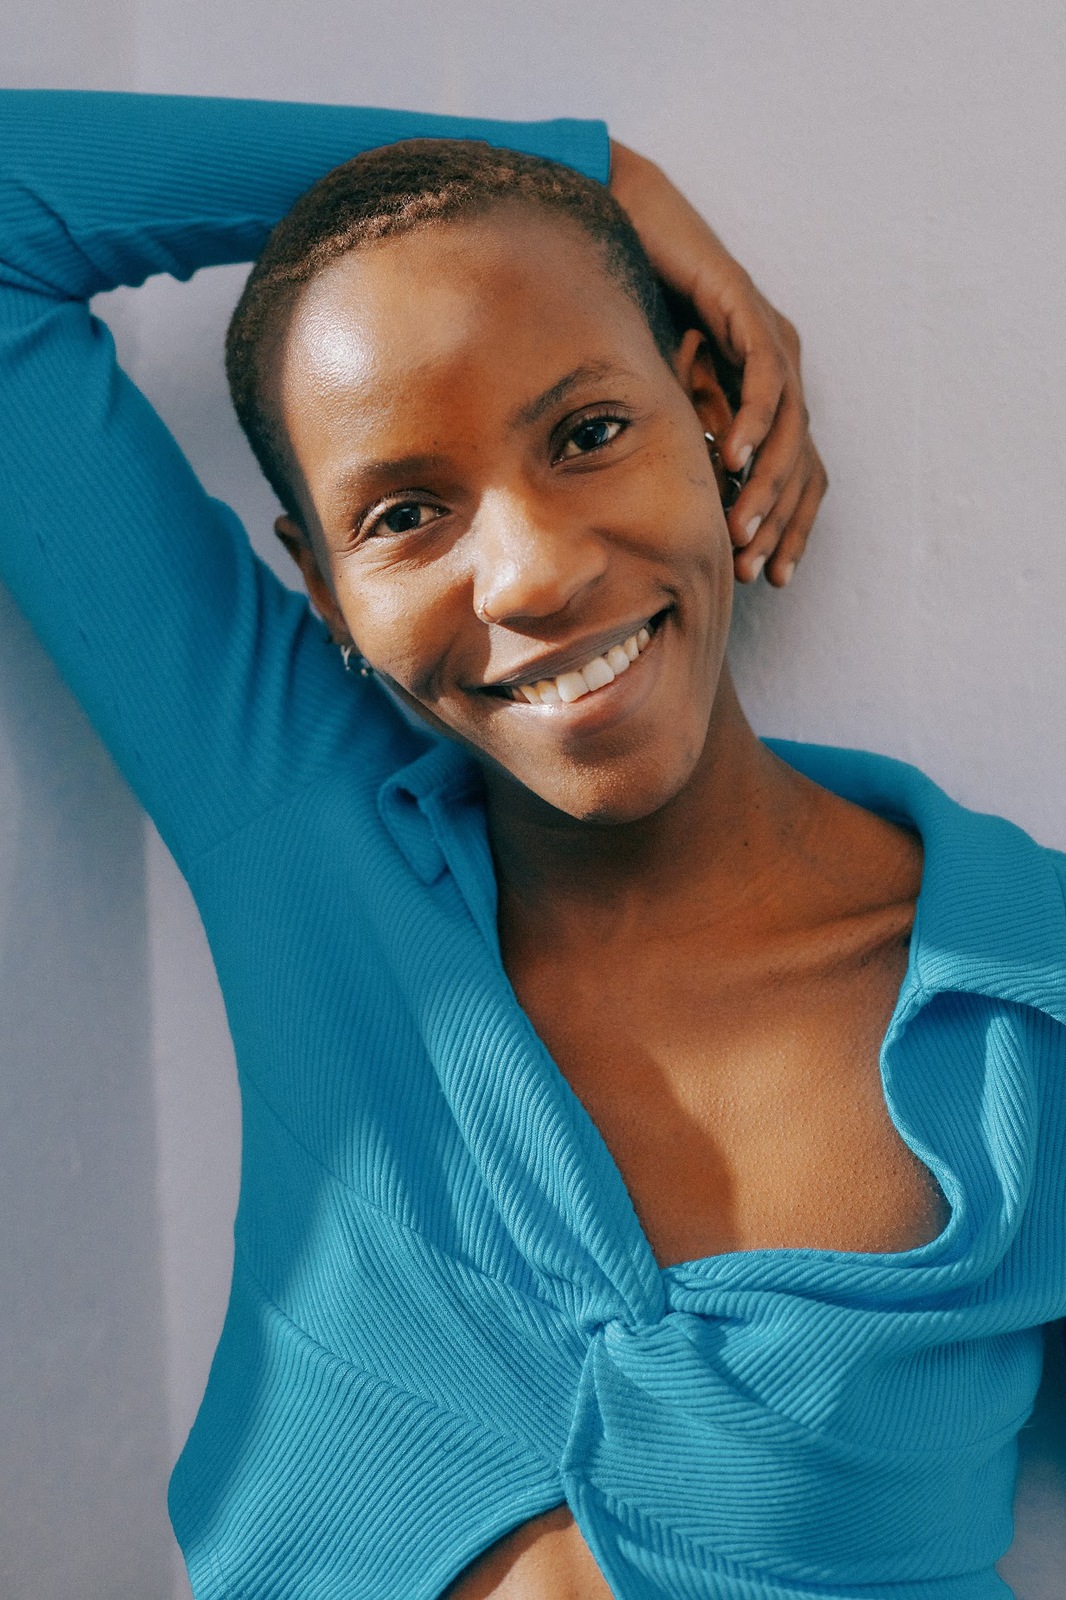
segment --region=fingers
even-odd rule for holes
[[[791,363],[798,372],[800,366],[800,357],[801,349],[798,331],[788,318],[778,312],[774,312],[776,319],[779,333]]]
[[[744,354],[741,399],[737,412],[723,442],[723,457],[731,470],[740,470],[770,435],[786,394],[790,375],[788,362],[783,350],[770,336],[768,327]],[[758,458],[752,473],[762,475]]]
[[[812,441],[799,369],[800,341],[794,326],[759,297],[765,315],[754,331],[758,338],[745,357],[741,406],[723,446],[724,455],[733,444],[736,458],[761,434],[749,479],[728,515],[729,532],[738,551],[736,570],[739,581],[750,582],[765,569],[768,581],[779,587],[788,583],[801,556],[829,480]]]
[[[812,526],[828,485],[825,469],[813,446],[808,442],[801,461],[753,539],[735,554],[734,564],[737,580],[748,584],[764,572],[768,582],[777,587],[784,587],[789,583],[804,552]]]
[[[797,565],[805,550],[810,531],[828,484],[827,476],[820,460],[816,458],[816,466],[804,489],[796,508],[784,529],[775,552],[768,560],[765,569],[766,579],[776,587],[784,587],[790,583]]]
[[[783,497],[790,497],[794,505],[813,466],[805,451],[809,441],[807,412],[798,387],[786,378],[781,390],[778,407],[756,456],[750,478],[729,513],[728,520],[734,543],[739,546],[749,543],[774,513],[782,527],[779,503]],[[744,412],[743,403],[737,419]],[[803,480],[797,483],[797,473]]]
[[[737,578],[742,582],[751,582],[765,569],[771,558],[776,556],[782,533],[798,506],[807,487],[807,477],[797,482],[794,477],[775,501],[772,511],[762,522],[757,533],[735,556],[734,567]]]
[[[810,437],[800,367],[800,340],[794,325],[770,304],[704,221],[655,164],[612,141],[611,189],[629,214],[655,268],[667,284],[688,301],[726,359],[742,371],[740,406],[720,446],[726,469],[737,474],[751,461],[750,475],[728,517],[738,579],[749,582],[765,568],[770,583],[785,584],[802,553],[828,480]]]

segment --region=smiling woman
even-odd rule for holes
[[[723,293],[671,323],[638,238],[593,179],[607,176],[602,129],[479,125],[323,108],[14,94],[5,98],[0,372],[5,408],[3,573],[163,832],[198,900],[225,993],[243,1087],[242,1183],[231,1303],[201,1411],[172,1480],[171,1511],[197,1596],[450,1596],[468,1600],[814,1600],[990,1600],[1007,1592],[992,1566],[1008,1545],[1017,1435],[1040,1381],[1041,1324],[1066,1312],[1066,862],[1005,823],[967,813],[912,768],[874,756],[756,739],[724,658],[735,578],[786,581],[825,482],[787,391],[735,506],[725,474],[745,467],[745,405],[733,421],[719,372],[762,306],[697,228]],[[344,159],[267,242],[230,333],[230,370],[239,413],[286,509],[277,525],[323,622],[257,563],[231,513],[205,495],[87,312],[87,297],[112,283],[254,254],[300,192]],[[426,132],[397,158],[356,153]],[[344,673],[356,649],[371,675]]]
[[[734,555],[706,440],[728,429],[731,415],[703,334],[676,327],[633,227],[603,187],[552,162],[452,141],[419,141],[357,158],[316,184],[275,230],[253,271],[229,329],[228,370],[237,413],[288,514],[277,525],[337,643],[360,653],[435,728],[466,740],[551,805],[590,820],[627,821],[655,810],[686,781],[705,734],[728,631]],[[677,627],[694,647],[674,648]]]
[[[317,279],[292,315],[282,375],[284,421],[301,482],[302,521],[282,524],[313,596],[340,642],[356,642],[363,655],[436,727],[461,737],[551,806],[588,819],[626,821],[657,809],[689,776],[704,735],[725,646],[733,578],[731,546],[701,423],[690,397],[708,390],[698,333],[687,335],[672,368],[663,357],[638,306],[607,277],[588,238],[572,224],[508,210],[475,226],[435,228],[349,256]],[[627,678],[599,669],[597,693],[578,694],[577,671],[644,630],[657,639]],[[511,683],[546,681],[561,674],[558,704],[541,716],[503,690]],[[343,498],[334,491],[339,467],[352,482],[352,457],[376,464]],[[412,307],[401,317],[397,301],[408,294]],[[604,439],[591,424],[607,417]]]

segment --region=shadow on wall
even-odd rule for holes
[[[0,589],[0,1217],[0,1592],[6,1600],[35,1600],[77,1592],[96,1595],[160,1596],[171,1591],[170,1540],[165,1511],[168,1437],[155,1192],[154,1118],[145,929],[143,820],[137,805],[6,592]]]

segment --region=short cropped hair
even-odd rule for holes
[[[435,225],[483,216],[499,205],[516,202],[573,220],[600,249],[604,268],[640,310],[664,359],[671,359],[679,337],[667,297],[626,214],[605,186],[560,163],[474,141],[442,139],[413,139],[366,152],[332,170],[305,192],[273,229],[250,274],[229,325],[226,341],[226,372],[238,420],[265,475],[288,514],[302,522],[296,490],[297,472],[283,426],[268,392],[268,381],[301,290],[336,260],[371,243]]]

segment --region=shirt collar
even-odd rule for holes
[[[924,844],[924,869],[912,943],[912,972],[925,992],[958,991],[977,993],[1038,1008],[1066,1025],[1066,897],[1051,853],[1006,819],[971,811],[958,803],[914,767],[891,758],[855,750],[768,739],[764,743],[792,767],[844,798],[916,830]],[[435,737],[427,750],[384,782],[378,800],[381,817],[415,874],[428,886],[451,869],[478,924],[495,939],[495,883],[481,805],[483,785],[477,766],[461,745]]]
[[[433,884],[447,870],[446,852],[438,835],[446,804],[452,796],[471,789],[476,772],[473,761],[460,746],[448,740],[427,734],[429,746],[412,761],[390,775],[382,784],[378,793],[378,812],[391,836],[417,877],[425,884]]]
[[[459,744],[432,735],[432,743],[420,756],[385,780],[378,793],[379,814],[416,876],[426,885],[436,884],[449,869],[489,947],[498,952],[497,925],[497,887],[484,816],[484,782],[477,764]]]
[[[924,869],[912,942],[914,975],[926,993],[950,990],[977,993],[1034,1007],[1066,1024],[1066,897],[1052,853],[1006,819],[972,811],[954,801],[931,780],[909,764],[866,752],[767,739],[765,743],[788,764],[835,793],[885,817],[915,828],[924,843]]]

